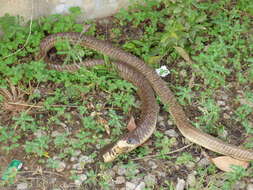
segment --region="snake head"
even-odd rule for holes
[[[129,152],[134,149],[138,146],[139,146],[139,143],[137,139],[128,134],[129,135],[127,135],[116,142],[108,145],[104,147],[102,151],[101,152],[101,156],[103,161],[106,162],[110,162],[114,160],[116,158],[121,154]]]

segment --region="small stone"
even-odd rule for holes
[[[191,161],[189,161],[186,165],[186,167],[190,170],[194,168],[195,167],[195,163]]]
[[[205,158],[201,159],[198,163],[199,168],[200,167],[204,167],[210,165],[210,160],[208,158]]]
[[[17,190],[27,190],[28,188],[28,184],[26,183],[21,183],[17,185]]]
[[[253,190],[253,184],[248,184],[247,186],[247,190]]]
[[[134,190],[136,186],[135,184],[130,182],[126,182],[126,190]]]
[[[80,150],[76,150],[73,155],[75,156],[79,156],[81,153],[81,151]]]
[[[73,156],[70,158],[71,163],[72,162],[77,161],[79,159],[77,157]]]
[[[156,169],[158,167],[156,163],[154,161],[150,160],[149,162],[148,160],[148,164],[152,169]]]
[[[40,130],[36,130],[38,131],[34,132],[34,135],[38,138],[43,137],[41,136],[46,136],[46,135],[45,131]]]
[[[180,76],[184,77],[183,78],[187,77],[187,71],[183,69],[184,70],[182,70],[179,72]]]
[[[75,164],[73,164],[72,168],[76,170],[83,170],[84,166],[85,165],[82,165],[79,163]]]
[[[218,100],[217,103],[219,106],[225,106],[225,102],[224,101]]]
[[[165,128],[166,126],[165,122],[164,121],[160,121],[162,122],[159,122],[159,126]]]
[[[166,135],[170,137],[176,137],[177,138],[179,136],[177,132],[173,129],[168,129],[170,130],[167,130],[163,133]]]
[[[171,126],[173,125],[173,122],[170,120],[168,120],[167,123],[170,127]]]
[[[164,121],[164,117],[159,115],[158,114],[157,121],[159,123],[161,122]]]
[[[115,184],[119,185],[125,183],[125,177],[121,176],[117,176],[119,177],[116,177]]]
[[[49,178],[49,183],[54,184],[56,183],[57,179],[58,178],[52,177],[54,178]]]
[[[51,135],[52,137],[56,137],[61,135],[63,134],[57,131],[53,131]]]
[[[122,167],[119,167],[117,170],[117,174],[120,175],[125,175],[127,171],[126,168]]]
[[[79,162],[84,165],[88,163],[93,163],[94,162],[93,158],[89,158],[91,157],[84,155],[79,158]]]
[[[245,189],[246,185],[247,184],[243,181],[237,181],[234,186],[233,189],[239,189],[237,190],[241,189],[241,190]]]
[[[177,181],[176,190],[184,190],[185,186],[185,180],[178,178]]]
[[[191,187],[195,186],[196,182],[196,178],[194,173],[190,173],[187,177],[187,185]]]
[[[165,178],[166,177],[166,173],[162,171],[156,170],[156,175],[160,177]]]
[[[112,169],[113,171],[117,172],[117,171],[119,167],[118,165],[114,165]]]
[[[223,115],[224,119],[230,119],[231,118],[229,114],[225,113]]]
[[[143,177],[139,176],[134,177],[131,181],[131,183],[134,183],[136,185],[140,183],[143,179]]]
[[[66,166],[67,165],[63,162],[59,162],[57,167],[56,170],[57,172],[61,172],[64,171],[64,170]]]
[[[135,190],[144,190],[145,188],[145,184],[146,183],[142,182],[140,184],[136,186]]]
[[[108,170],[106,173],[112,178],[114,178],[116,174],[115,171],[112,170]]]
[[[228,134],[228,131],[224,129],[223,131],[222,129],[222,133],[219,134],[219,137],[223,138],[227,138]]]
[[[155,175],[149,174],[148,175],[144,177],[144,181],[146,185],[147,183],[147,186],[153,186],[157,184],[157,180]]]

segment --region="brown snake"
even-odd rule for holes
[[[177,127],[184,137],[197,144],[215,152],[233,157],[240,160],[253,160],[253,151],[245,149],[226,143],[221,140],[203,132],[191,125],[191,124],[185,113],[182,108],[177,101],[175,97],[167,85],[167,83],[160,78],[152,68],[151,68],[143,61],[137,57],[118,48],[107,42],[99,40],[93,37],[84,35],[80,35],[80,33],[70,32],[65,33],[59,33],[48,36],[41,42],[40,51],[42,57],[46,57],[47,53],[55,44],[58,39],[66,39],[73,44],[77,43],[81,45],[99,52],[108,56],[116,60],[121,62],[121,64],[125,64],[130,66],[140,73],[144,75],[153,88],[155,92],[159,95],[163,103],[169,106],[169,111]],[[147,131],[154,131],[155,125],[144,125],[154,119],[148,117],[146,121],[143,121],[143,125],[140,129],[140,136],[136,138],[139,142],[143,142],[147,139],[145,135]],[[118,152],[128,152],[124,150],[131,149],[136,142],[133,142],[124,140],[117,144],[117,143],[110,147],[104,155],[108,155],[110,151],[112,152],[119,149],[119,147],[125,147],[123,151]],[[108,159],[109,162],[113,159]],[[150,107],[153,109],[153,106]]]

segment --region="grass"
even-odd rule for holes
[[[195,126],[213,135],[218,136],[234,144],[239,142],[252,149],[253,140],[248,137],[253,134],[252,125],[253,96],[252,91],[253,69],[253,38],[252,31],[253,5],[251,0],[240,0],[236,2],[228,0],[223,0],[215,2],[190,0],[186,1],[152,0],[146,0],[146,5],[133,4],[128,11],[122,10],[110,19],[108,26],[94,21],[87,21],[91,26],[86,34],[102,39],[107,39],[127,51],[138,56],[153,68],[158,68],[162,65],[169,67],[170,73],[166,80]],[[77,16],[81,13],[79,8],[71,8],[69,15],[52,15],[35,20],[31,24],[31,28],[22,26],[23,18],[6,15],[0,19],[0,26],[5,35],[0,38],[0,89],[7,89],[0,96],[1,107],[0,114],[0,132],[1,154],[6,156],[7,161],[19,152],[18,158],[24,161],[30,160],[46,170],[54,171],[61,160],[67,162],[79,151],[96,159],[100,148],[119,137],[123,132],[129,117],[137,112],[136,107],[135,88],[129,83],[119,78],[114,70],[105,66],[96,67],[88,70],[83,68],[74,73],[62,72],[47,70],[43,61],[35,60],[39,50],[40,41],[48,34],[67,31],[83,32],[83,25],[75,23]],[[177,182],[173,176],[178,175],[186,179],[186,174],[175,168],[182,168],[190,162],[196,163],[201,154],[197,146],[193,146],[185,152],[167,156],[167,153],[183,146],[184,142],[180,139],[168,138],[164,133],[164,128],[158,125],[157,130],[149,142],[131,153],[122,156],[114,162],[108,164],[97,162],[92,167],[88,165],[83,166],[88,179],[83,182],[84,187],[91,189],[112,189],[111,182],[113,178],[107,175],[108,170],[115,165],[127,168],[126,179],[130,181],[140,174],[133,173],[137,169],[144,169],[142,174],[146,175],[153,172],[142,160],[148,155],[158,154],[154,159],[160,163],[159,170],[166,172],[166,177],[158,177],[162,183],[147,185],[145,189],[174,189]],[[226,174],[221,173],[212,165],[203,167],[196,165],[196,184],[188,189],[233,189],[237,183],[243,181],[247,183],[252,175],[252,166],[247,171],[237,167],[233,172]],[[71,62],[77,62],[88,57],[102,58],[108,62],[108,58],[95,52],[77,45],[73,47],[67,41],[59,41],[52,53],[57,61],[67,64]],[[70,168],[65,177],[72,182],[78,178],[78,172]],[[169,119],[164,107],[160,113]],[[226,106],[218,105],[217,101],[223,101]],[[132,157],[141,160],[131,161]],[[228,114],[229,118],[224,118],[224,114]],[[191,57],[191,62],[184,58]],[[52,135],[56,130],[58,135]]]

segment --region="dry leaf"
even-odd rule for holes
[[[246,169],[249,165],[249,162],[240,160],[238,160],[229,156],[219,156],[221,157],[211,158],[211,160],[220,170],[228,172],[232,171],[234,170],[230,167],[233,165],[238,166],[240,166]]]
[[[131,120],[128,122],[127,128],[130,132],[134,130],[137,126],[136,126],[134,117],[133,116],[129,119]]]

